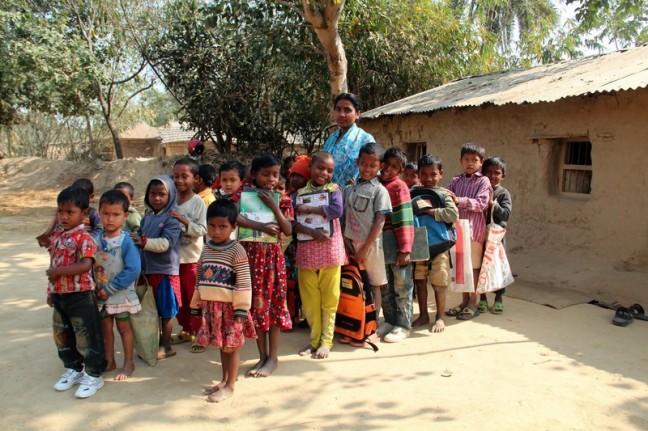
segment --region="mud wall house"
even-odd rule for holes
[[[122,146],[125,158],[144,157],[160,157],[181,156],[187,154],[187,145],[196,133],[194,130],[185,130],[180,123],[174,122],[166,126],[162,127],[154,127],[144,124],[139,124],[127,131],[122,136]]]
[[[510,253],[543,253],[548,256],[562,256],[566,265],[570,257],[602,259],[611,268],[646,269],[648,262],[648,45],[626,50],[549,65],[472,77],[455,81],[366,112],[362,115],[361,126],[385,146],[400,146],[415,160],[425,153],[434,153],[443,159],[445,173],[442,186],[462,171],[459,161],[460,147],[466,142],[477,142],[485,147],[488,155],[500,155],[508,162],[504,186],[511,190],[515,210],[509,232]]]

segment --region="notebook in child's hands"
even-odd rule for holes
[[[261,223],[276,223],[277,219],[271,209],[260,200],[259,195],[260,189],[250,188],[245,187],[241,193],[240,204],[240,214],[248,219]],[[238,233],[238,240],[242,242],[253,242],[278,243],[278,238],[267,234],[261,231],[256,230],[239,226]],[[280,197],[279,193],[271,192],[278,205]]]
[[[327,220],[327,218],[318,214],[308,214],[306,215],[297,215],[296,220],[302,225],[309,228],[322,231],[328,236],[330,237],[333,228],[332,221]],[[296,197],[296,205],[305,205],[311,207],[329,206],[329,202],[330,196],[328,191],[319,191],[311,193],[304,194]],[[298,232],[297,237],[298,241],[306,241],[313,240],[312,236]]]

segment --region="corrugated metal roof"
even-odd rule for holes
[[[552,102],[563,98],[591,94],[648,87],[648,44],[641,46],[615,52],[521,70],[514,70],[470,77],[450,82],[443,85],[365,112],[361,117],[368,118],[430,112],[455,107],[474,107],[489,104],[498,105]]]

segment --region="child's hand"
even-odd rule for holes
[[[308,206],[303,204],[299,204],[294,207],[295,214],[301,214],[305,215],[309,213],[309,208]]]
[[[410,253],[398,252],[396,261],[396,265],[401,268],[406,266],[411,262],[410,257]]]
[[[272,236],[277,237],[280,232],[279,224],[275,223],[265,223],[261,229],[261,231],[267,234]]]
[[[460,204],[459,203],[459,199],[455,194],[455,193],[450,191],[448,192],[450,196],[455,204],[456,205]]]
[[[358,250],[353,258],[357,263],[363,263],[366,258],[368,254],[368,247],[364,246]]]
[[[49,307],[53,307],[54,303],[53,305],[53,300],[51,296],[49,295],[48,295],[46,300],[47,304]]]
[[[258,191],[258,195],[261,201],[266,205],[273,211],[278,210],[278,205],[275,198],[271,192],[266,190]]]
[[[97,298],[100,300],[104,301],[108,300],[109,297],[107,293],[103,290],[97,290],[96,293]]]
[[[181,215],[177,210],[171,210],[168,212],[169,216],[170,216],[176,219],[180,222],[186,226],[188,226],[189,222],[189,220]]]
[[[54,282],[60,277],[59,273],[58,268],[50,268],[46,270],[46,275],[47,275],[50,282]]]
[[[434,217],[435,215],[435,210],[437,209],[433,208],[428,208],[430,209],[426,209],[426,214],[427,214]]]
[[[50,240],[49,233],[46,232],[36,237],[37,242],[40,247],[48,248],[50,244]]]
[[[130,233],[130,236],[133,241],[135,244],[137,246],[141,248],[143,244],[143,242],[142,237],[135,233]]]
[[[497,201],[495,200],[491,200],[489,204],[490,204],[490,207],[492,207],[496,205]]]
[[[319,242],[323,242],[327,241],[331,238],[323,232],[323,231],[315,229],[311,229],[309,233],[310,237],[311,235],[315,241]]]

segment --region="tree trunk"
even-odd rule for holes
[[[123,159],[123,153],[121,143],[120,135],[118,130],[112,120],[110,107],[103,94],[102,89],[100,83],[97,82],[95,85],[95,90],[100,104],[102,108],[102,110],[106,124],[110,131],[113,140],[116,158],[119,159]]]
[[[86,108],[79,91],[78,90],[76,95],[79,102],[82,107],[83,105],[83,112],[86,124],[87,131],[89,143],[89,147],[91,151],[94,151],[94,138],[91,119],[88,111]]]
[[[304,17],[313,27],[315,32],[327,55],[327,59],[331,94],[333,100],[338,94],[348,91],[347,80],[347,62],[344,47],[338,32],[338,22],[346,0],[341,0],[337,3],[333,0],[322,1],[322,7],[314,0],[302,0],[304,11]]]

